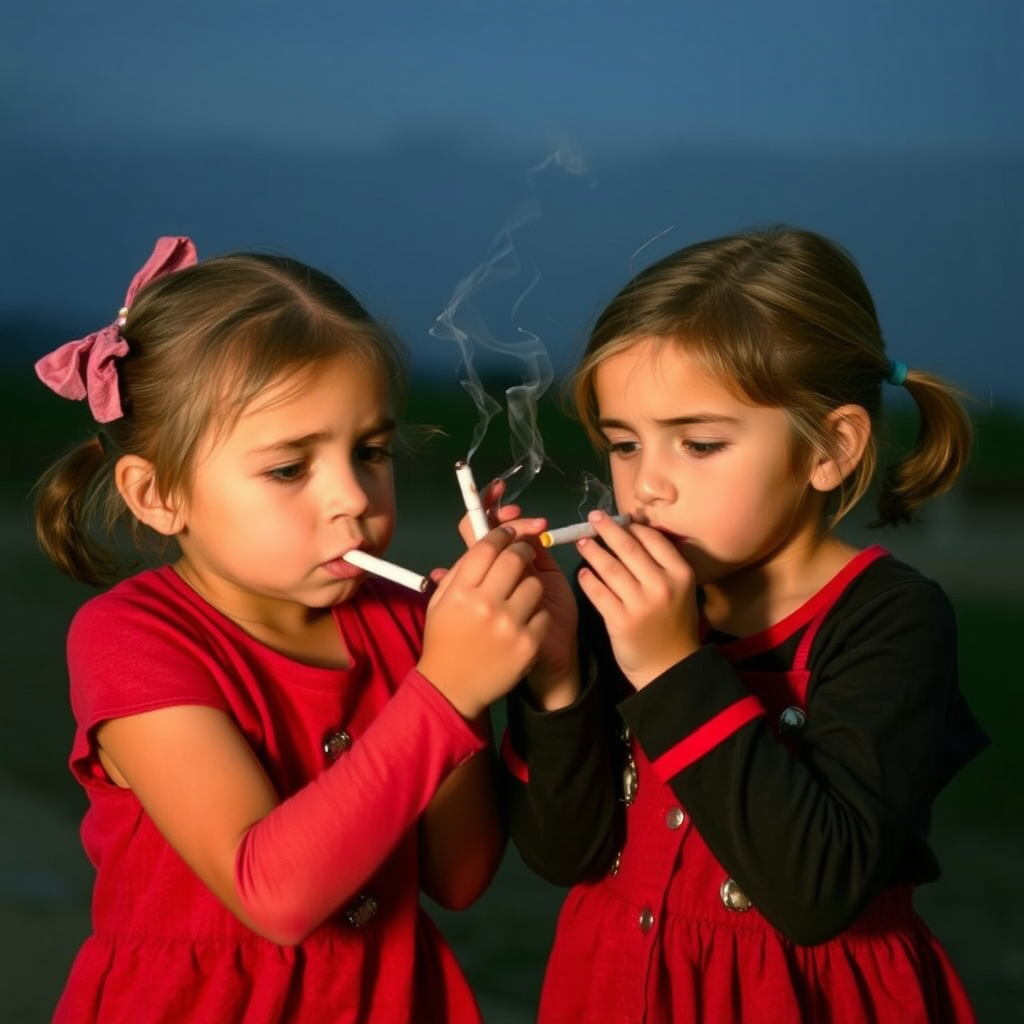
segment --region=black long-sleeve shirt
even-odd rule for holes
[[[989,742],[959,691],[955,618],[944,591],[910,567],[887,555],[870,565],[847,587],[820,627],[810,651],[806,722],[795,754],[779,741],[775,723],[759,715],[667,780],[713,853],[768,920],[797,943],[818,943],[843,930],[884,886],[898,882],[923,883],[938,878],[939,866],[927,840],[933,800],[950,779]],[[747,661],[731,664],[719,648],[733,638],[711,634],[706,645],[636,693],[619,673],[601,618],[581,595],[581,652],[592,679],[572,706],[550,714],[534,710],[522,690],[509,697],[509,730],[512,747],[529,767],[529,782],[509,784],[510,827],[524,860],[544,878],[562,886],[599,875],[609,868],[624,837],[624,807],[619,798],[624,745],[618,735],[625,723],[651,762],[749,693],[738,670],[784,671],[790,666],[803,629]]]

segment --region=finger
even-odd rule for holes
[[[532,546],[522,541],[512,544],[498,555],[479,583],[479,587],[494,600],[507,600],[517,588],[522,580],[533,577],[532,568],[536,553]]]
[[[622,601],[637,600],[642,592],[640,582],[633,570],[619,557],[618,553],[603,546],[598,540],[586,538],[577,542],[577,550],[590,568],[599,578],[604,585],[612,591]]]
[[[600,539],[608,549],[636,578],[641,579],[652,571],[660,571],[664,567],[647,545],[653,543],[663,558],[669,557],[671,546],[665,537],[655,530],[641,525],[622,527],[606,514],[598,512],[590,515],[588,519]],[[585,542],[579,542],[580,549],[586,547]]]
[[[640,542],[654,561],[666,570],[689,565],[677,546],[678,542],[658,529],[634,522],[626,528],[627,532]]]
[[[522,511],[520,506],[513,504],[497,507],[489,510],[489,514],[496,523],[506,523],[516,520],[521,517]]]
[[[502,525],[514,530],[517,540],[538,537],[548,527],[548,520],[543,517],[512,517]],[[513,509],[516,506],[508,506]]]
[[[489,509],[493,506],[497,505],[501,497],[506,492],[506,484],[504,480],[497,478],[489,482],[481,492],[481,502],[484,508]]]
[[[593,570],[584,567],[577,572],[577,582],[582,592],[606,622],[611,621],[617,616],[624,606],[622,601],[618,597]]]
[[[446,580],[450,585],[452,576],[461,584],[472,587],[480,584],[500,554],[515,542],[515,533],[506,526],[499,526],[491,531],[478,541],[474,541],[468,549],[453,565]]]
[[[502,521],[501,517],[502,507],[499,501],[506,490],[505,481],[499,478],[493,480],[481,491],[480,498],[488,523],[492,528]]]
[[[541,608],[543,597],[543,586],[535,576],[526,576],[521,578],[511,590],[504,603],[509,614],[516,623],[522,626],[528,624]]]

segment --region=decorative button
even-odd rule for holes
[[[681,808],[677,807],[673,807],[666,813],[666,825],[671,830],[675,830],[682,826],[685,820],[685,814]]]
[[[638,924],[641,931],[646,934],[651,930],[654,925],[654,915],[650,908],[645,907],[640,914],[638,920]]]
[[[343,914],[349,925],[355,928],[360,928],[366,925],[377,914],[379,907],[377,901],[371,896],[363,894],[353,903],[343,910]]]
[[[620,869],[623,852],[621,848],[616,854],[611,868],[609,873],[613,876],[617,875]]]
[[[796,706],[790,706],[783,710],[779,718],[779,731],[782,736],[790,738],[798,737],[802,732],[806,724],[807,718],[806,713],[800,708]]]
[[[334,762],[352,746],[352,737],[344,730],[337,730],[328,734],[325,739],[322,746],[323,751],[329,761]]]
[[[627,806],[631,805],[635,800],[638,787],[638,773],[635,760],[631,754],[623,771],[622,779],[623,783],[623,794],[622,801]]]
[[[720,887],[720,895],[723,905],[731,911],[740,912],[748,911],[753,905],[750,899],[732,878],[727,878]]]

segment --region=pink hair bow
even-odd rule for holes
[[[158,239],[152,254],[132,280],[117,319],[111,324],[81,339],[68,342],[36,362],[35,369],[40,381],[63,397],[76,400],[87,398],[94,419],[100,423],[112,422],[122,416],[116,360],[128,354],[128,345],[120,334],[128,308],[138,292],[147,284],[158,278],[195,264],[197,257],[195,246],[187,237],[164,236]]]

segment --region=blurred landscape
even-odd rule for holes
[[[1024,770],[1024,748],[1018,737],[1024,714],[1020,641],[1024,610],[1024,416],[1017,408],[977,408],[978,444],[974,465],[954,491],[925,512],[924,522],[900,531],[867,532],[868,506],[845,532],[857,543],[877,541],[943,583],[957,607],[961,633],[961,679],[968,698],[994,744],[951,785],[937,806],[934,836],[945,877],[919,893],[919,906],[965,978],[982,1022],[997,1024],[1017,1017],[1024,1002],[1024,929],[1018,909],[1024,896]],[[0,1017],[11,1024],[47,1022],[72,957],[88,928],[89,870],[78,844],[77,825],[85,804],[66,767],[72,727],[67,701],[63,643],[69,617],[91,591],[61,578],[36,549],[28,490],[42,468],[88,425],[82,405],[61,401],[36,386],[25,360],[0,365],[0,550],[6,587],[3,612],[5,666],[0,719],[0,904]],[[473,908],[458,915],[432,909],[471,977],[491,1024],[531,1021],[561,893],[530,875],[511,847],[495,884]],[[454,528],[462,510],[452,468],[473,428],[472,408],[456,382],[423,377],[412,385],[406,420],[442,428],[445,433],[423,441],[421,431],[409,430],[413,452],[398,461],[400,526],[391,554],[421,571],[450,562],[461,548]],[[551,393],[542,404],[539,422],[551,461],[520,498],[527,510],[563,523],[576,519],[582,471],[601,472],[578,426],[562,416]],[[509,467],[505,426],[496,423],[474,461],[481,482]],[[893,433],[902,438],[914,427],[897,409]]]

